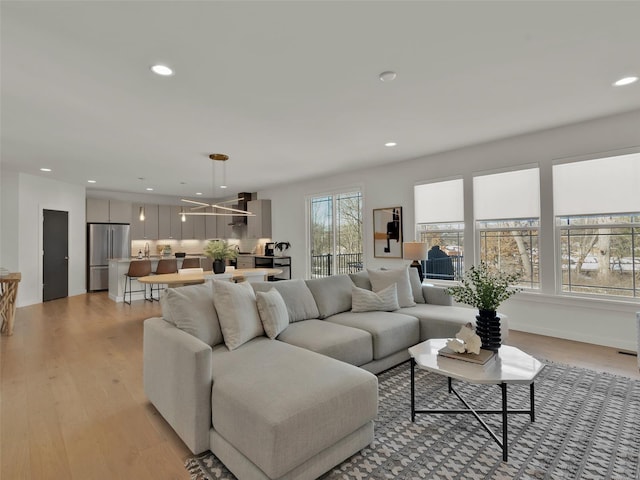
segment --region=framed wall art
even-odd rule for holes
[[[387,208],[373,209],[374,247],[374,257],[381,258],[402,258],[403,254],[402,245],[403,240],[402,227],[402,207],[391,207]]]

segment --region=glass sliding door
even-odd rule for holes
[[[310,234],[310,277],[315,278],[358,271],[363,269],[362,254],[362,196],[360,191],[349,192],[311,197],[309,204]]]

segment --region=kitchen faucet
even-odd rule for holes
[[[149,258],[150,256],[150,247],[148,242],[146,242],[145,245],[144,250],[144,254],[145,258]]]

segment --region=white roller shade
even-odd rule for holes
[[[474,214],[476,220],[490,220],[524,218],[539,218],[540,212],[540,191],[539,168],[521,170],[480,176],[473,178]]]
[[[415,218],[415,223],[451,223],[464,221],[463,194],[463,179],[445,181],[419,185],[414,186]]]
[[[631,154],[592,160],[557,165],[553,166],[553,180],[554,210],[556,215],[569,215],[640,212],[640,153]]]

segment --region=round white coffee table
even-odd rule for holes
[[[445,347],[447,339],[431,339],[409,348],[411,359],[411,419],[414,423],[416,414],[472,414],[502,449],[504,462],[508,460],[507,441],[507,414],[529,414],[532,422],[535,421],[534,399],[534,382],[539,373],[543,370],[544,365],[533,357],[512,346],[503,345],[495,355],[486,364],[482,365],[451,358],[444,357],[438,354],[439,350]],[[447,377],[449,393],[454,393],[467,409],[455,409],[439,410],[427,409],[415,410],[415,368],[416,364],[420,368]],[[494,384],[500,386],[502,399],[502,408],[498,410],[482,410],[472,408],[452,386],[452,379],[478,384]],[[521,384],[530,385],[530,408],[526,410],[512,410],[507,407],[507,384]],[[483,421],[479,414],[502,414],[502,439]]]

